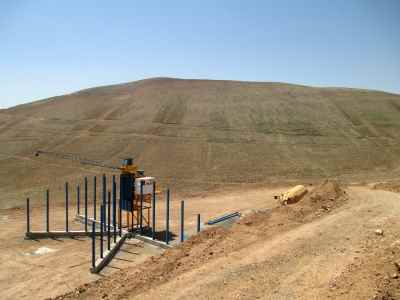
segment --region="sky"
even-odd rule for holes
[[[119,83],[154,77],[197,78],[284,82],[318,86],[335,86],[374,89],[400,93],[400,0],[274,0],[242,0],[122,1],[62,0],[58,1],[32,0],[0,0],[0,109],[32,101],[96,86]]]

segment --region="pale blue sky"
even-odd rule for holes
[[[240,1],[236,0],[222,1],[213,0],[191,1],[84,1],[0,0],[0,107],[5,107],[95,86],[131,81],[156,76],[286,82],[318,86],[341,86],[376,89],[400,93],[400,0],[379,0]]]

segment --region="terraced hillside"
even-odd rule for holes
[[[61,181],[81,175],[101,171],[49,158],[35,158],[32,153],[37,149],[65,152],[78,153],[85,157],[117,163],[120,158],[133,155],[141,167],[169,184],[180,183],[181,188],[201,184],[280,181],[284,179],[313,178],[324,176],[356,176],[363,173],[370,177],[400,173],[400,96],[376,91],[332,88],[317,88],[279,83],[190,80],[155,78],[117,85],[89,89],[63,96],[55,97],[0,111],[0,192],[10,203],[19,198],[12,192],[39,188],[55,180]]]

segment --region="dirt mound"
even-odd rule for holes
[[[400,193],[400,180],[395,180],[397,181],[385,182],[381,182],[374,185],[373,186],[372,188],[375,189],[384,190],[393,192]]]

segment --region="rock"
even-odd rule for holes
[[[381,229],[376,229],[375,232],[376,235],[378,235],[382,236],[383,234],[383,230]]]
[[[394,273],[390,276],[394,279],[396,279],[400,276],[396,273]]]

